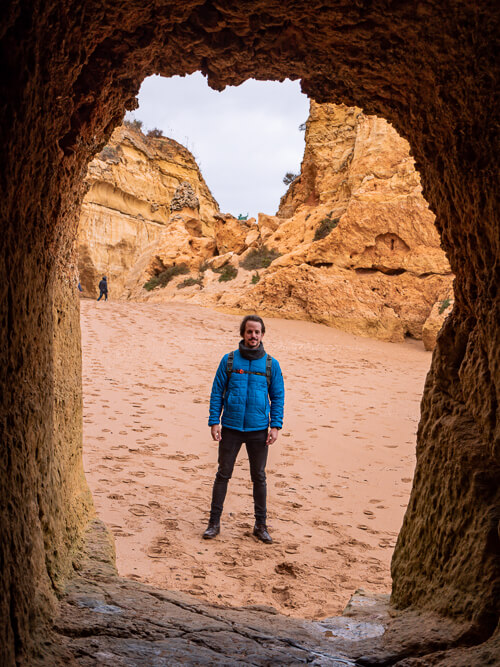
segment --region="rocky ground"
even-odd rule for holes
[[[93,521],[87,530],[85,550],[69,582],[51,633],[46,636],[34,665],[98,667],[167,667],[173,665],[220,665],[226,667],[237,665],[267,666],[308,664],[318,667],[427,667],[433,665],[444,667],[466,667],[496,665],[497,646],[494,642],[475,648],[466,638],[467,628],[433,615],[414,612],[398,612],[390,607],[388,597],[357,591],[351,598],[342,616],[331,617],[318,622],[288,618],[265,606],[235,607],[208,604],[182,593],[158,589],[118,576],[114,564],[114,545],[110,534],[101,522]]]

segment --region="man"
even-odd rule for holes
[[[244,318],[240,326],[241,339],[239,349],[222,357],[214,379],[211,394],[209,424],[213,440],[219,441],[218,468],[214,483],[209,524],[203,535],[203,539],[213,539],[220,531],[220,520],[228,485],[241,444],[245,443],[249,459],[253,491],[255,518],[254,536],[266,543],[273,542],[266,525],[266,499],[267,493],[265,468],[267,460],[268,446],[274,443],[282,426],[284,403],[284,383],[279,363],[265,352],[262,342],[265,326],[263,320],[254,314]],[[219,420],[222,412],[222,428]]]
[[[102,280],[99,282],[99,286],[100,294],[97,300],[98,302],[104,295],[106,302],[108,299],[108,289],[107,280],[106,276],[103,276]]]

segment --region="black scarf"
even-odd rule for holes
[[[258,348],[249,348],[245,345],[242,339],[239,344],[239,351],[242,357],[250,361],[260,359],[266,355],[262,342],[260,343]]]

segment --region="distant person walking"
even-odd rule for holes
[[[100,294],[97,300],[98,302],[104,295],[106,302],[108,299],[108,288],[107,279],[104,275],[102,279],[99,283],[99,288]]]
[[[255,523],[253,534],[261,541],[271,544],[272,540],[267,529],[266,520],[267,511],[266,504],[267,489],[265,468],[267,463],[268,447],[276,441],[283,422],[284,400],[284,385],[282,373],[278,362],[265,352],[262,342],[265,326],[263,320],[254,314],[244,318],[240,326],[241,341],[237,350],[227,354],[222,358],[214,379],[211,394],[209,424],[213,440],[218,441],[218,469],[213,487],[211,508],[208,526],[203,535],[203,539],[213,539],[220,531],[220,520],[227,489],[240,448],[245,442],[248,455],[253,489]]]

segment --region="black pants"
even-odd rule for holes
[[[106,291],[100,290],[100,294],[97,300],[98,302],[104,295],[106,302],[108,299],[108,292]]]
[[[249,460],[251,477],[253,484],[254,507],[256,523],[261,524],[266,524],[266,499],[267,491],[265,467],[267,461],[268,447],[266,443],[268,433],[267,429],[250,432],[244,432],[222,427],[222,438],[219,444],[218,461],[218,469],[213,488],[210,521],[217,524],[220,520],[229,480],[232,475],[234,465],[242,444],[245,442]]]

